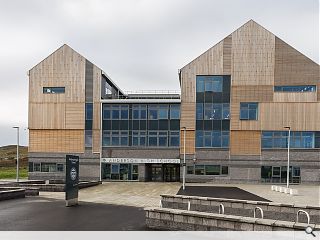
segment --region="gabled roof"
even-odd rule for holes
[[[235,30],[220,41],[201,54],[193,60],[192,61],[188,63],[179,70],[181,70],[186,67],[190,64],[196,60],[204,54],[211,50],[213,48],[220,44],[221,42],[236,32],[241,30],[249,25],[254,26],[254,25],[258,27],[255,29],[262,29],[267,32],[271,34],[276,38],[284,42],[289,46],[293,48],[292,46],[288,44],[284,41],[278,37],[270,31],[265,28],[261,25],[256,22],[252,19],[250,19],[250,20]],[[303,55],[304,56],[314,63],[315,63],[312,59],[308,58],[307,56]],[[294,50],[298,52],[299,54],[303,54],[297,50],[294,47]],[[316,63],[318,65],[320,64],[318,64]]]

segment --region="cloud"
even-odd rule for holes
[[[193,0],[63,0],[48,1],[34,0],[25,1],[11,0],[2,0],[0,4],[0,28],[1,32],[0,45],[0,112],[2,113],[0,121],[0,130],[1,134],[0,145],[12,143],[12,139],[3,136],[10,133],[5,128],[17,123],[27,127],[27,107],[28,85],[27,71],[63,44],[66,43],[101,68],[116,81],[117,85],[125,90],[154,89],[179,89],[177,70],[186,64],[246,22],[253,19],[315,61],[319,62],[319,51],[318,47],[319,37],[319,3],[315,0],[300,1],[296,0],[271,0],[267,1],[245,0],[238,1],[230,0],[221,1],[203,0],[199,1]]]

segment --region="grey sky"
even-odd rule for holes
[[[177,70],[189,62],[233,31],[249,20],[253,19],[319,64],[319,4],[317,0],[267,0],[263,1],[251,0],[103,0],[66,0],[56,1],[30,0],[26,1],[6,0],[0,0],[0,114],[0,145],[15,144],[16,140],[15,130],[11,128],[14,124],[27,128],[28,79],[26,74],[28,70],[63,44],[66,43],[105,71],[123,90],[158,89],[179,90]],[[22,144],[27,144],[26,130],[21,133]]]

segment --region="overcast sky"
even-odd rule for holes
[[[63,44],[67,44],[106,72],[122,90],[160,89],[179,90],[179,85],[177,71],[186,64],[249,20],[254,20],[319,64],[319,5],[318,0],[168,0],[67,0],[56,1],[32,0],[25,1],[6,0],[0,0],[0,145],[16,144],[16,131],[10,127],[16,125],[26,129],[28,118],[27,112],[28,92],[28,84],[27,71]],[[21,141],[22,145],[27,145],[27,130],[22,130]]]

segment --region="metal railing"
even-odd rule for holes
[[[258,207],[255,207],[254,212],[254,218],[256,218],[256,211],[257,209],[260,210],[261,217],[263,220],[264,216],[262,208]]]
[[[310,218],[309,213],[303,210],[298,210],[297,215],[296,222],[299,222],[299,217],[300,213],[304,213],[307,217],[307,224],[310,224]]]
[[[219,214],[224,214],[224,209],[225,211],[224,207],[225,206],[221,203],[219,206]]]
[[[182,92],[179,90],[135,90],[133,91],[125,91],[124,93],[127,95],[134,94],[138,94],[136,95],[141,94],[179,94]]]

